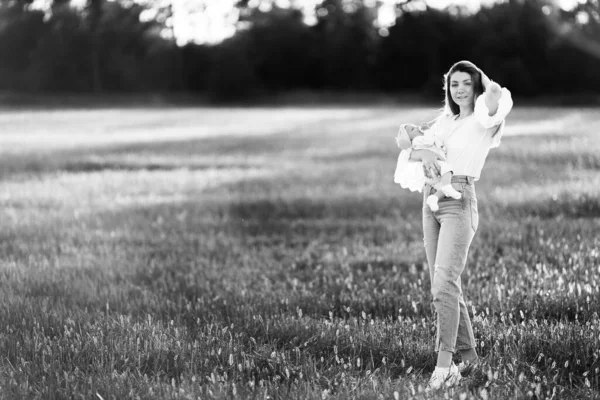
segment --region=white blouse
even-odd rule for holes
[[[450,164],[454,175],[464,175],[471,176],[478,180],[490,149],[499,146],[503,131],[505,118],[512,109],[513,103],[510,91],[502,87],[498,108],[495,114],[490,117],[483,93],[476,100],[473,114],[460,120],[456,120],[457,116],[450,114],[442,114],[430,129],[433,134],[445,144],[447,151],[446,162]],[[417,187],[421,182],[422,170],[421,161],[409,160],[412,149],[401,151],[399,158],[394,180],[404,188],[421,191],[422,187]]]

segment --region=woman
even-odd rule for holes
[[[474,182],[478,180],[486,158],[490,149],[499,145],[506,116],[512,108],[511,93],[506,89],[502,89],[473,64],[467,61],[460,61],[452,66],[444,78],[445,102],[444,111],[431,127],[433,133],[445,143],[447,150],[447,161],[453,168],[452,186],[463,195],[461,199],[446,197],[439,200],[439,210],[434,212],[424,204],[423,211],[423,222],[424,240],[427,260],[430,267],[431,287],[437,318],[437,336],[436,340],[437,364],[429,382],[429,389],[438,389],[444,386],[452,386],[461,380],[460,370],[470,369],[478,360],[473,332],[461,286],[461,274],[465,266],[469,247],[477,229],[479,220]],[[415,168],[420,161],[427,177],[439,176],[440,168],[435,155],[429,151],[405,150],[406,168]],[[453,354],[457,350],[463,360],[458,367],[452,363]],[[425,184],[424,200],[432,193],[432,186]]]

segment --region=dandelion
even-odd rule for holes
[[[480,395],[483,400],[488,400],[488,394],[486,389],[485,388],[480,391]]]

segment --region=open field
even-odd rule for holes
[[[422,241],[420,195],[399,189],[392,181],[397,154],[393,138],[399,123],[427,121],[436,115],[433,109],[375,107],[305,108],[0,111],[0,276],[0,399],[224,399],[235,398],[278,399],[428,399],[422,391],[436,361],[432,349],[435,329]],[[600,110],[592,108],[516,108],[510,116],[502,146],[492,151],[477,187],[481,221],[462,280],[485,369],[445,397],[459,399],[567,399],[600,398]]]

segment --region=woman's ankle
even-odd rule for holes
[[[480,359],[477,353],[474,348],[472,348],[468,349],[460,350],[460,353],[462,361],[466,363],[471,363],[476,362]]]
[[[436,366],[442,368],[448,368],[452,365],[452,361],[453,353],[451,352],[444,351],[440,350],[438,353],[437,362]]]

